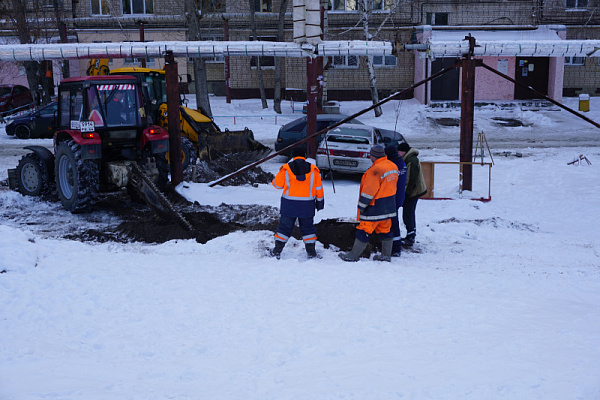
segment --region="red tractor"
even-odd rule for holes
[[[22,157],[16,169],[9,170],[10,186],[25,195],[35,196],[50,192],[55,184],[58,197],[66,209],[73,212],[84,211],[96,202],[98,193],[124,187],[137,196],[141,196],[150,203],[156,203],[156,187],[163,189],[167,186],[169,167],[165,156],[169,149],[168,131],[158,126],[149,124],[142,100],[142,94],[139,80],[131,76],[90,76],[64,79],[59,85],[58,108],[56,119],[57,129],[54,135],[54,154],[43,146],[27,146],[32,152]]]

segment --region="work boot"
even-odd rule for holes
[[[395,240],[393,241],[392,252],[392,257],[401,257],[401,244],[402,242],[400,238],[399,240]]]
[[[305,247],[307,254],[309,258],[322,258],[322,256],[316,252],[315,245],[317,244],[313,243],[305,243]]]
[[[285,245],[285,242],[277,240],[275,242],[275,247],[269,251],[271,256],[280,259],[282,251]]]
[[[410,247],[414,245],[416,235],[413,233],[408,235],[404,238],[402,238],[402,246],[406,247]]]
[[[381,254],[375,255],[373,259],[377,261],[382,261],[391,262],[392,251],[393,243],[393,239],[385,239],[387,240],[382,240],[382,249]]]
[[[356,238],[351,251],[347,252],[339,253],[338,256],[343,260],[349,262],[355,262],[359,260],[360,256],[367,246],[368,243],[363,242]]]

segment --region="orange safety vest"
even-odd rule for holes
[[[364,173],[361,180],[360,193],[358,204],[359,220],[364,221],[381,221],[390,218],[395,217],[397,212],[395,197],[399,172],[396,165],[385,157],[374,160],[372,166]]]
[[[324,193],[319,169],[314,165],[308,162],[302,157],[295,157],[287,163],[282,166],[272,182],[273,187],[284,190],[281,199],[280,214],[295,217],[313,217],[315,213],[316,201],[324,205]]]

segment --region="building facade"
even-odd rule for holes
[[[600,0],[454,0],[405,1],[401,0],[322,0],[324,40],[384,40],[404,44],[417,43],[425,25],[433,31],[454,30],[531,30],[541,26],[562,25],[564,39],[600,39],[600,13],[595,12]],[[206,40],[248,41],[254,39],[250,18],[252,3],[256,25],[256,36],[259,40],[278,41],[279,16],[282,0],[63,0],[60,16],[67,30],[68,40],[84,43],[139,41],[143,35],[144,41],[190,41],[190,30],[185,16],[198,12],[200,38]],[[371,98],[366,56],[337,56],[326,59],[322,80],[328,100]],[[600,94],[600,66],[598,57],[563,57],[553,68],[553,74],[561,74],[560,88],[551,87],[551,92],[569,96],[585,93],[592,95]],[[233,98],[259,97],[257,61],[260,61],[266,95],[271,98],[275,84],[275,59],[271,57],[230,57],[229,64],[231,94]],[[411,86],[424,68],[413,52],[405,51],[392,56],[372,58],[380,98]],[[282,67],[281,84],[286,98],[302,99],[306,89],[306,60],[299,58],[285,58]],[[217,56],[205,59],[209,90],[218,95],[225,95],[225,57]],[[292,0],[289,0],[284,15],[282,41],[293,41]],[[193,77],[192,60],[181,58],[176,60],[184,85]],[[141,59],[114,59],[110,61],[110,68],[141,65]],[[4,41],[16,37],[9,20],[3,20],[1,34]],[[72,62],[71,75],[84,74],[87,67],[87,60]],[[488,60],[502,68],[516,68],[517,59],[504,61]],[[58,28],[48,24],[48,40],[61,41]],[[153,68],[163,68],[163,59],[146,59],[146,66]],[[55,81],[60,79],[60,62],[55,62]],[[498,92],[497,99],[506,99],[510,90]],[[34,0],[43,3],[49,8],[54,2],[50,0]],[[493,100],[495,96],[487,93],[483,96]],[[36,2],[29,11],[34,16]],[[431,62],[426,68],[439,68]],[[367,4],[367,10],[361,9],[361,4]],[[185,85],[192,90],[194,85]]]

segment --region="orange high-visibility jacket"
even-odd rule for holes
[[[322,209],[324,205],[324,193],[319,169],[314,165],[308,162],[302,157],[295,157],[289,162],[283,165],[272,182],[273,186],[278,189],[283,189],[283,193],[281,199],[280,214],[293,217],[313,217],[315,214],[315,208]]]
[[[384,157],[375,160],[373,164],[362,176],[360,190],[360,195],[358,203],[359,219],[362,221],[379,221],[394,217],[397,211],[395,197],[399,172],[396,165]]]

